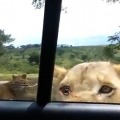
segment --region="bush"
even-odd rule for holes
[[[34,67],[30,67],[25,69],[24,68],[23,72],[29,74],[35,73],[38,74],[39,70],[38,68]]]

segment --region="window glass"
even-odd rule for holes
[[[63,0],[62,6],[62,10],[61,14],[59,31],[58,38],[57,49],[55,63],[53,82],[52,90],[51,101],[62,101],[85,102],[94,102],[115,103],[120,103],[120,36],[119,38],[120,32],[120,18],[119,16],[120,6],[119,2],[114,3],[110,2],[106,2],[106,0]]]
[[[43,20],[44,6],[44,1],[41,1],[43,6],[37,6],[41,9],[36,9],[36,5],[39,3],[37,1],[35,4],[34,0],[0,0],[0,13],[1,17],[0,22],[0,99],[15,100],[21,99],[24,100],[35,100],[36,98],[36,94],[37,90],[39,63],[40,45],[42,33]]]

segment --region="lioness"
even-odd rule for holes
[[[65,73],[63,73],[63,77],[59,85],[58,90],[56,93],[59,93],[55,95],[57,101],[65,101],[84,102],[95,102],[114,103],[120,103],[120,65],[116,65],[109,62],[103,62],[99,61],[101,62],[89,62],[83,63],[76,65]]]
[[[28,76],[25,74],[21,74],[23,75],[17,75],[19,76],[12,75],[12,80],[6,83],[2,84],[0,84],[0,99],[4,99],[9,100],[7,99],[11,100],[9,99],[13,100],[11,99],[16,100],[35,100],[36,96],[37,88],[36,86],[38,85],[29,86],[29,82],[26,77]]]
[[[27,75],[25,74],[21,74],[23,75],[16,75],[18,76],[12,75],[12,80],[6,83],[0,84],[0,99],[4,99],[9,100],[7,99],[11,100],[9,99],[14,100],[34,100],[36,99],[37,91],[38,84],[35,80],[35,82],[32,81],[34,80],[29,81],[28,79],[27,81]],[[64,67],[60,67],[56,65],[54,67],[53,87],[52,88],[52,99],[56,98],[54,96],[56,93],[57,88],[56,88],[60,82],[61,78],[65,77],[64,76],[63,72],[64,73],[66,73],[66,69]],[[29,85],[32,83],[33,83],[35,84]]]

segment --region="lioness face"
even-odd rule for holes
[[[70,69],[66,74],[64,78],[60,83],[59,88],[59,94],[60,96],[58,100],[61,101],[65,101],[84,102],[96,102],[115,103],[120,103],[120,77],[119,72],[120,74],[120,69],[119,65],[115,65],[108,62],[88,62],[90,63],[85,63],[79,64]]]
[[[10,82],[10,83],[12,90],[17,91],[23,91],[26,87],[27,86],[28,86],[26,81],[27,81],[26,77],[28,76],[25,74],[22,75],[17,75],[19,76],[12,75],[13,80]]]

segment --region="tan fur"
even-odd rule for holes
[[[0,99],[4,99],[9,100],[9,99],[20,100],[35,100],[36,96],[36,92],[37,92],[36,86],[31,87],[31,85],[29,88],[29,81],[27,79],[27,75],[25,74],[21,75],[17,75],[19,76],[12,75],[12,80],[4,84],[1,84],[0,87]],[[35,94],[34,95],[32,91],[34,91]]]
[[[75,66],[68,71],[63,79],[60,83],[58,92],[59,94],[56,99],[58,101],[65,101],[84,102],[96,102],[115,103],[120,103],[120,65],[116,65],[109,62],[90,62],[86,63],[82,63]],[[64,90],[64,86],[68,86],[68,88]],[[109,92],[105,93],[106,90],[112,90]],[[69,86],[71,88],[68,90]],[[107,88],[105,87],[106,85],[107,87]],[[66,92],[67,89],[67,94]],[[101,91],[102,89],[102,93]]]
[[[27,80],[27,75],[25,74],[21,74],[23,75],[16,75],[18,76],[12,75],[12,80],[6,83],[0,84],[0,99],[4,99],[9,100],[7,99],[11,100],[9,99],[13,100],[11,99],[18,100],[36,100],[37,90],[37,85],[38,87],[37,81],[36,79],[34,83],[32,80]],[[54,87],[52,87],[52,95],[51,99],[54,100],[56,99],[57,95],[58,87],[60,82],[63,78],[66,75],[64,74],[68,71],[63,67],[60,67],[56,65],[55,65],[54,69],[53,84]]]
[[[61,81],[64,77],[67,72],[67,70],[63,67],[61,67],[57,65],[54,66],[53,80],[52,85],[51,98],[52,102],[53,101],[57,100],[55,99],[59,97],[58,93],[58,89],[60,88],[58,88]]]
[[[54,69],[53,78],[58,80],[53,80],[53,84],[55,84],[55,82],[60,82],[63,78],[67,72],[67,70],[63,67],[61,67],[57,65],[55,65]]]

